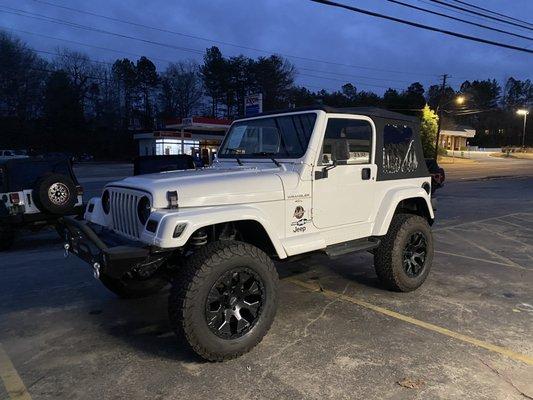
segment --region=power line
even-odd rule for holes
[[[358,82],[357,81],[355,85],[362,86],[376,87],[388,89],[390,88],[400,90],[404,89],[383,86]],[[58,52],[54,52],[43,50],[37,49],[33,49],[33,51],[40,53],[57,56],[62,56],[63,54]],[[299,75],[318,78],[321,79],[326,79],[340,81],[346,83],[348,83],[344,80],[307,74],[299,74]],[[114,65],[113,63],[91,59],[87,57],[84,59],[88,62],[102,64],[110,66]],[[31,69],[38,70],[44,72],[57,72],[57,70],[52,70],[41,68],[36,68],[32,67]],[[87,78],[98,80],[104,80],[104,78],[91,76],[87,76]],[[336,90],[338,89],[326,88],[318,86],[313,86],[316,88],[331,90]],[[307,86],[314,87],[311,85],[305,85]]]
[[[533,30],[533,28],[509,21],[500,18],[485,14],[470,10],[466,8],[452,4],[439,0],[430,0],[430,1],[435,3],[444,5],[450,8],[453,8],[468,12],[469,13],[482,16],[489,19],[506,23],[507,24],[519,27],[530,30]]]
[[[469,7],[477,9],[501,16],[514,21],[524,23],[533,26],[533,23],[522,20],[497,12],[488,9],[472,4],[459,0],[452,0],[455,2],[461,4],[466,5]]]
[[[395,17],[382,14],[364,9],[358,8],[328,0],[309,0],[309,1],[334,7],[346,9],[355,12],[364,14],[383,19],[389,20],[411,26],[427,30],[441,33],[452,36],[458,37],[464,39],[500,47],[533,54],[533,50],[498,42],[450,31],[442,29]]]
[[[301,70],[321,73],[351,78],[356,79],[366,79],[382,81],[404,83],[409,84],[413,83],[412,81],[402,80],[383,78],[379,78],[364,76],[360,76],[348,74],[334,72],[330,71],[318,70],[297,66],[298,69]]]
[[[515,33],[496,28],[470,21],[459,18],[442,13],[430,10],[420,7],[403,2],[398,0],[385,0],[393,3],[398,4],[403,6],[421,11],[450,19],[471,25],[483,28],[489,30],[505,34],[524,39],[528,40],[533,41],[533,38]]]
[[[203,54],[203,51],[195,49],[177,46],[169,44],[146,39],[114,32],[101,29],[85,25],[74,23],[67,21],[21,10],[17,10],[3,5],[2,7],[18,11],[18,12],[0,10],[0,12],[7,13],[20,16],[58,24],[86,30],[109,35],[142,42],[148,44],[160,46],[182,51],[191,52],[197,54]]]
[[[125,54],[142,58],[143,54],[139,54],[105,47],[98,46],[85,43],[57,37],[47,35],[43,34],[14,28],[10,28],[2,26],[0,26],[1,29],[9,30],[15,32],[19,32],[27,34],[32,35],[38,36],[50,39],[79,45],[97,49],[99,50],[103,50],[121,54]],[[171,63],[175,61],[173,61],[154,57],[148,57],[154,60]]]
[[[9,30],[47,38],[55,40],[67,42],[113,52],[134,55],[141,58],[143,55],[123,51],[105,47],[96,46],[80,42],[51,36],[33,32],[11,28],[0,27],[1,28]],[[377,78],[358,76],[343,74],[338,74],[326,71],[317,70],[306,68],[295,67],[298,69],[321,73],[328,73],[348,77],[356,80],[357,85],[382,88],[388,89],[389,87],[357,81],[357,79],[371,79],[385,82],[391,80]],[[335,78],[300,73],[298,75],[315,77],[321,79],[326,79],[344,82],[347,83],[347,80],[343,80]],[[62,55],[59,53],[54,53],[42,50],[34,50],[41,53],[56,55]],[[150,57],[152,59],[172,63],[173,61],[162,59],[158,59]],[[95,61],[97,62],[112,65],[112,63],[101,61]],[[409,83],[413,83],[408,81],[398,81],[396,82]],[[394,89],[403,90],[399,88]]]
[[[336,78],[326,77],[309,74],[304,73],[300,73],[301,76],[311,77],[321,79],[331,80],[345,83],[349,83],[345,80],[344,80]],[[356,85],[374,87],[386,89],[392,88],[393,89],[402,90],[404,89],[394,87],[377,85],[373,84],[369,84],[354,82]]]
[[[444,6],[429,2],[431,1],[429,0],[416,0],[419,2],[428,5],[428,6],[444,10],[448,12],[451,12],[455,14],[461,15],[478,20],[484,22],[490,22],[494,24],[508,28],[508,25],[502,23],[497,21],[493,21],[481,16],[476,15],[472,15],[472,14],[460,11],[454,9],[450,9]],[[526,29],[520,28],[516,28],[519,29],[525,30]]]
[[[437,75],[413,71],[403,71],[387,69],[382,69],[373,67],[358,65],[348,64],[326,60],[300,56],[277,51],[261,49],[218,40],[195,35],[188,34],[171,30],[134,22],[88,11],[60,5],[42,0],[31,0],[40,3],[45,4],[49,6],[56,7],[83,14],[94,16],[113,21],[162,32],[181,36],[217,44],[229,46],[269,54],[276,54],[291,59],[346,67],[350,68],[370,70],[390,73],[434,77]],[[20,12],[26,12],[23,10],[16,10]]]

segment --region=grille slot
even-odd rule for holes
[[[139,200],[143,195],[131,191],[112,188],[110,190],[110,204],[113,227],[114,231],[127,237],[133,239],[139,239],[142,228],[137,215],[137,205]]]

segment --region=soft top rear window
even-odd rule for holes
[[[383,132],[383,173],[388,174],[408,174],[417,170],[419,162],[417,155],[413,131],[410,126],[391,124],[385,124]]]
[[[4,170],[4,186],[10,186],[3,189],[10,192],[16,191],[20,191],[33,188],[38,179],[39,179],[45,175],[53,173],[61,174],[69,177],[77,183],[71,172],[70,167],[67,161],[54,162],[42,160],[13,160],[3,166]]]

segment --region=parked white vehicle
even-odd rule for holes
[[[19,158],[28,158],[27,152],[24,150],[0,150],[0,160],[10,159]]]
[[[154,293],[172,280],[168,313],[173,329],[196,353],[209,360],[223,360],[239,356],[258,344],[273,322],[278,300],[278,279],[273,260],[281,261],[319,251],[334,257],[357,251],[374,252],[376,273],[383,284],[392,290],[411,291],[420,286],[428,276],[433,256],[433,242],[430,226],[434,221],[429,174],[423,157],[416,118],[383,110],[366,108],[342,109],[316,107],[269,114],[235,121],[224,139],[213,167],[199,170],[177,171],[131,177],[107,185],[101,197],[90,199],[85,215],[86,222],[65,219],[71,235],[64,248],[92,264],[95,275],[110,289],[123,297],[139,297]]]

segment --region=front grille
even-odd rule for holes
[[[110,191],[110,209],[112,218],[113,228],[114,231],[127,237],[133,239],[139,239],[143,227],[138,218],[137,211],[137,206],[139,199],[144,195],[127,190],[111,188]]]

